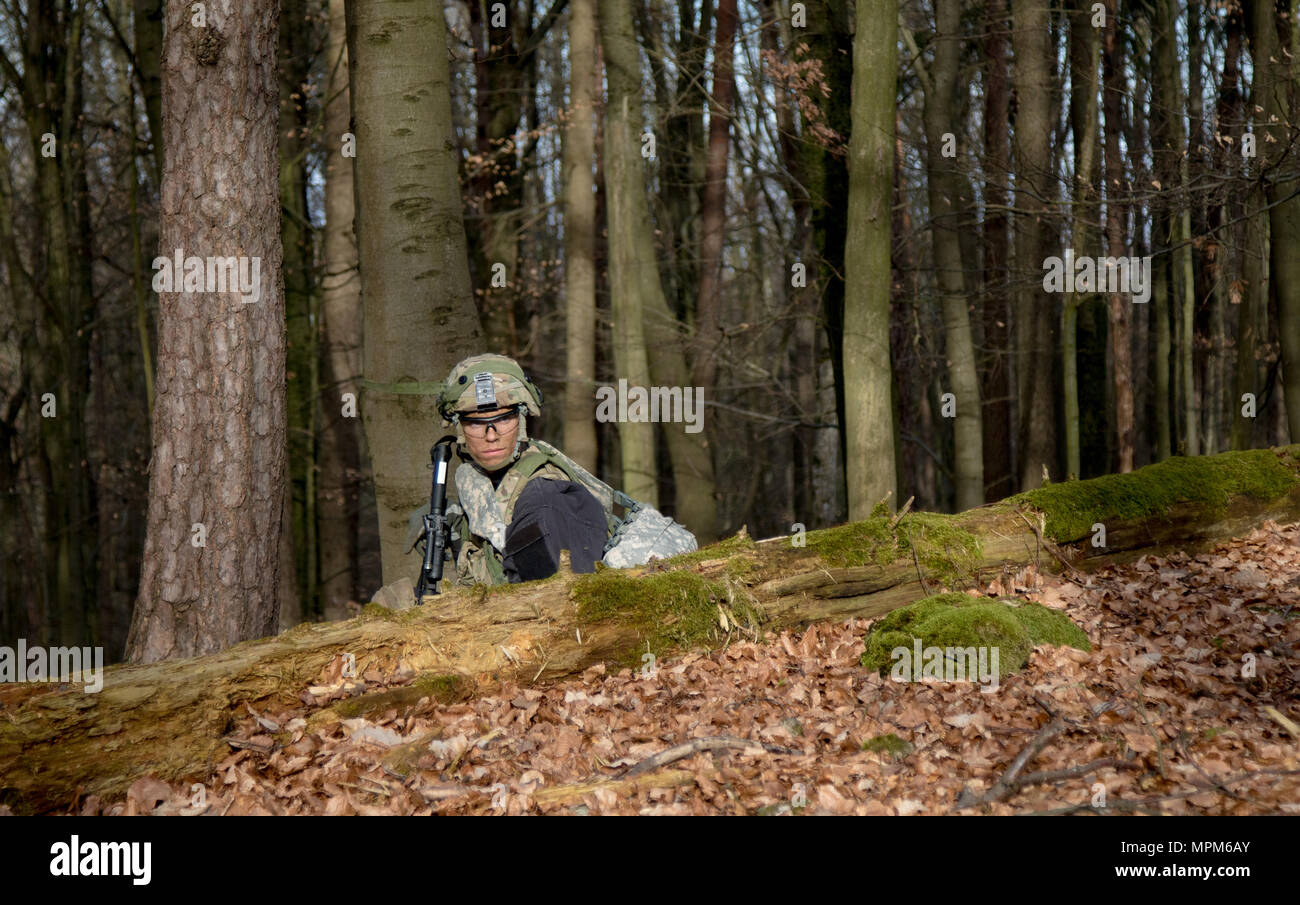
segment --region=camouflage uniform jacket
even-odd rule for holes
[[[602,499],[598,482],[593,486],[583,479],[588,473],[554,447],[539,440],[531,440],[494,489],[488,473],[471,460],[463,460],[457,468],[454,477],[458,500],[448,505],[447,518],[451,528],[451,542],[455,557],[458,584],[466,585],[507,583],[503,565],[506,530],[512,519],[514,505],[525,485],[535,479],[570,480],[577,476],[607,512],[607,532],[612,533],[618,522],[612,519],[611,500]],[[559,460],[573,472],[573,476],[558,464]]]

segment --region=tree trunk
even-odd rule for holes
[[[992,502],[1010,494],[1014,487],[1012,464],[1011,387],[1009,369],[1010,316],[1008,267],[1010,256],[1010,238],[1005,208],[1009,200],[1007,175],[1010,171],[1010,123],[1007,48],[1009,41],[1006,0],[989,0],[986,9],[986,35],[983,49],[988,65],[984,93],[985,210],[984,223],[984,346],[987,351],[981,369],[982,377],[984,484],[985,501]]]
[[[892,405],[892,373],[889,344],[891,221],[895,88],[893,78],[879,78],[879,73],[893,73],[896,68],[897,6],[895,0],[882,0],[858,5],[854,54],[853,111],[854,126],[850,146],[850,183],[846,248],[844,357],[845,394],[854,400],[845,423],[848,453],[846,471],[850,519],[864,519],[875,505],[896,489]],[[978,393],[974,392],[966,407],[973,409],[978,426]],[[978,455],[979,433],[970,438]],[[965,340],[969,349],[969,323]]]
[[[1069,112],[1074,142],[1074,170],[1071,238],[1076,258],[1095,255],[1097,199],[1097,174],[1098,104],[1097,99],[1098,31],[1092,24],[1091,4],[1078,0],[1071,0],[1069,15],[1069,65],[1071,76]],[[1080,308],[1091,296],[1081,297],[1077,294],[1066,294],[1064,301],[1062,341],[1064,425],[1067,476],[1081,477],[1080,428],[1077,319]]]
[[[788,369],[792,376],[798,415],[801,421],[792,433],[793,498],[798,501],[801,512],[811,513],[811,524],[820,526],[830,523],[821,518],[825,508],[815,476],[818,429],[811,425],[819,420],[817,393],[818,367],[815,352],[818,338],[816,280],[808,281],[808,271],[813,265],[814,254],[811,244],[811,210],[808,194],[801,178],[800,158],[796,141],[796,100],[784,79],[774,78],[772,83],[777,129],[777,142],[783,166],[782,182],[792,214],[791,241],[784,260],[783,280],[792,299],[793,338],[788,357]],[[788,20],[781,17],[776,0],[763,0],[761,46],[765,52],[782,56],[787,54],[792,41]],[[802,285],[794,285],[794,265],[804,267]]]
[[[260,270],[260,296],[247,303],[233,292],[160,292],[158,372],[147,531],[139,595],[127,645],[127,659],[138,664],[211,652],[272,631],[278,617],[280,536],[285,464],[285,343],[277,158],[277,3],[253,0],[224,15],[210,9],[205,31],[192,26],[190,5],[180,0],[169,0],[163,62],[163,117],[167,148],[161,195],[161,256],[247,256]]]
[[[955,400],[953,469],[957,509],[973,508],[984,501],[982,417],[965,279],[965,266],[961,244],[961,182],[965,177],[955,169],[956,159],[947,160],[942,153],[948,134],[955,138],[964,133],[958,118],[962,106],[957,98],[962,40],[960,33],[960,0],[936,0],[936,27],[930,85],[926,88],[924,110],[927,152],[927,179],[935,278],[942,301],[949,380]],[[851,261],[857,251],[850,245],[846,250],[846,259]],[[879,275],[867,277],[888,284]],[[892,380],[887,371],[883,379]],[[888,311],[887,295],[883,304]]]
[[[661,191],[656,194],[657,222],[661,224],[665,260],[663,269],[670,308],[688,322],[693,315],[698,283],[697,259],[700,235],[700,195],[706,164],[707,152],[704,110],[708,99],[704,79],[713,15],[713,0],[677,0],[677,29],[671,44],[666,40],[658,16],[648,17],[648,2],[637,1],[638,17],[644,21],[643,31],[654,50],[650,62],[657,104],[665,119],[657,145]],[[659,7],[666,22],[672,6],[666,2]],[[674,79],[669,83],[667,61],[671,60]]]
[[[281,222],[285,292],[288,475],[286,491],[289,517],[284,526],[282,584],[287,593],[281,604],[281,628],[285,630],[303,619],[304,607],[309,613],[317,609],[317,530],[315,521],[317,365],[315,238],[308,207],[308,154],[311,143],[307,101],[314,42],[313,27],[304,0],[280,0],[281,20],[279,39],[280,96],[279,119]]]
[[[301,626],[287,633],[186,662],[106,669],[98,695],[28,683],[0,690],[7,719],[0,722],[0,800],[22,813],[74,809],[83,794],[119,795],[139,776],[152,775],[167,781],[206,778],[211,765],[229,750],[221,737],[249,704],[259,710],[302,707],[302,694],[337,668],[340,653],[354,652],[358,677],[376,671],[394,684],[393,672],[423,673],[426,681],[351,698],[309,714],[309,722],[332,720],[414,704],[422,695],[444,700],[507,681],[523,684],[554,681],[604,661],[636,663],[649,644],[660,659],[690,648],[723,646],[736,634],[707,628],[690,635],[675,635],[646,617],[668,603],[716,616],[721,606],[735,625],[768,636],[821,621],[877,617],[944,588],[981,588],[1000,577],[1009,594],[1012,574],[1030,564],[1042,572],[1093,568],[1177,549],[1193,551],[1248,530],[1263,519],[1300,519],[1300,446],[1198,459],[1195,467],[1228,493],[1226,499],[1212,498],[1184,466],[1155,465],[1126,476],[1054,486],[1048,495],[1020,497],[953,516],[914,512],[893,526],[888,517],[809,534],[805,548],[793,548],[785,535],[756,543],[741,535],[654,574],[644,568],[526,583],[489,591],[451,588],[435,603],[397,615],[377,606],[347,622]],[[1158,496],[1178,486],[1165,507],[1121,518],[1119,511],[1132,505],[1128,489]],[[1098,499],[1098,481],[1127,481],[1109,505],[1079,501]],[[1088,523],[1107,525],[1107,547],[1093,548]],[[612,609],[603,603],[609,593],[626,602]]]
[[[1155,317],[1157,321],[1156,383],[1161,456],[1187,453],[1190,447],[1185,425],[1186,405],[1183,374],[1191,339],[1184,337],[1185,280],[1183,254],[1184,231],[1183,216],[1187,201],[1180,188],[1184,146],[1182,86],[1175,28],[1177,17],[1172,7],[1175,0],[1155,0],[1151,31],[1152,40],[1151,83],[1152,155],[1155,179],[1159,186],[1155,207],[1159,226],[1154,233],[1158,244],[1153,265],[1157,272]]]
[[[646,339],[645,321],[648,295],[662,293],[650,235],[640,151],[641,116],[639,60],[629,12],[600,3],[598,17],[608,88],[605,141],[606,182],[609,213],[609,274],[615,374],[630,386],[649,387],[652,383]],[[638,500],[658,506],[658,487],[653,423],[629,420],[618,423],[623,491]]]
[[[419,558],[404,551],[409,514],[429,498],[429,448],[437,438],[439,419],[432,396],[453,364],[481,346],[482,336],[471,293],[451,116],[445,28],[441,5],[428,0],[347,4],[351,99],[356,139],[354,172],[363,312],[365,396],[361,408],[373,470],[385,584],[417,574]]]
[[[1178,430],[1171,430],[1171,439],[1177,437],[1171,450],[1183,455],[1197,455],[1199,451],[1195,397],[1192,381],[1195,291],[1191,244],[1190,199],[1187,189],[1186,135],[1183,124],[1184,94],[1176,33],[1178,0],[1154,0],[1155,17],[1152,23],[1153,147],[1156,174],[1161,186],[1163,220],[1167,225],[1168,247],[1170,251],[1167,303],[1176,328],[1172,399]]]
[[[360,397],[357,379],[361,372],[361,305],[354,218],[354,193],[352,159],[344,156],[344,135],[350,131],[349,68],[346,47],[345,0],[330,0],[326,65],[329,75],[324,114],[325,222],[323,245],[321,350],[323,378],[319,403],[322,416],[318,502],[320,542],[320,597],[325,620],[344,619],[348,602],[353,598],[357,561],[360,437],[356,401]]]
[[[1017,175],[1015,241],[1017,280],[1016,329],[1019,383],[1019,461],[1020,485],[1025,489],[1040,486],[1045,470],[1054,469],[1056,460],[1054,388],[1051,379],[1055,346],[1052,340],[1053,300],[1041,290],[1047,208],[1045,201],[1052,195],[1053,180],[1050,173],[1052,121],[1049,92],[1044,87],[1050,84],[1048,61],[1049,24],[1048,7],[1037,0],[1012,0],[1012,27],[1016,93],[1018,106],[1013,134]]]
[[[165,158],[162,125],[162,96],[161,67],[163,47],[163,0],[134,0],[133,30],[134,46],[133,55],[150,131],[155,185],[161,178]]]
[[[1120,199],[1125,195],[1124,160],[1119,146],[1122,132],[1122,104],[1125,85],[1123,42],[1119,33],[1118,0],[1107,0],[1104,40],[1105,185],[1106,209],[1106,232],[1109,256],[1118,258],[1126,255],[1124,206]],[[1136,443],[1134,390],[1132,377],[1131,298],[1120,291],[1109,296],[1110,344],[1114,391],[1116,468],[1121,473],[1132,471],[1135,466]]]
[[[616,305],[621,295],[629,305],[640,306],[650,375],[656,385],[687,389],[691,377],[682,346],[681,326],[670,311],[658,279],[638,141],[641,105],[639,57],[629,8],[615,0],[601,0],[598,15],[608,83],[606,153],[610,216],[611,295]],[[717,537],[717,505],[711,455],[704,432],[686,434],[685,425],[669,424],[665,429],[675,484],[675,518],[685,524],[703,543]],[[636,333],[635,324],[620,325],[616,312],[614,330],[625,329],[630,340]],[[636,384],[633,374],[627,374],[629,386]]]
[[[832,378],[821,382],[821,392],[835,397],[835,423],[839,426],[838,437],[819,437],[823,450],[835,441],[840,446],[839,455],[824,453],[818,457],[821,464],[844,460],[847,453],[847,410],[843,347],[844,341],[847,210],[844,200],[850,193],[846,154],[852,126],[851,93],[841,87],[853,83],[853,41],[848,0],[807,0],[805,28],[791,28],[790,56],[800,65],[816,65],[822,83],[809,91],[800,132],[800,174],[810,199],[813,260],[808,261],[810,284],[819,298]],[[838,490],[828,495],[838,507],[842,492]]]
[[[566,454],[594,473],[597,465],[597,438],[592,416],[596,372],[595,199],[593,178],[594,156],[594,119],[598,86],[595,8],[596,0],[570,0],[569,51],[571,93],[568,124],[563,143],[563,177],[565,208],[565,275],[566,371],[564,446]]]
[[[710,398],[714,398],[722,339],[720,316],[721,265],[725,237],[727,176],[730,145],[730,113],[734,96],[733,48],[737,24],[736,0],[719,0],[717,11],[717,33],[713,51],[713,86],[709,109],[708,155],[701,201],[701,239],[699,249],[699,276],[696,309],[696,327],[693,381]]]
[[[17,349],[38,438],[32,471],[39,489],[39,502],[34,501],[32,527],[39,531],[39,594],[51,636],[67,644],[94,638],[98,605],[98,494],[87,434],[92,327],[96,321],[96,297],[92,290],[89,201],[84,128],[82,37],[86,7],[73,7],[63,14],[48,2],[30,7],[22,54],[2,55],[6,82],[16,87],[29,138],[36,205],[30,225],[34,258],[30,283],[14,292],[20,338]],[[43,410],[47,393],[54,398],[55,411],[48,418]]]
[[[1277,172],[1267,183],[1266,196],[1269,203],[1269,283],[1277,304],[1277,321],[1282,360],[1281,379],[1287,424],[1291,438],[1300,438],[1300,176],[1294,163],[1295,120],[1300,111],[1300,80],[1290,67],[1296,48],[1294,20],[1284,12],[1289,7],[1262,0],[1248,0],[1245,5],[1250,25],[1253,61],[1256,68],[1253,99],[1257,112],[1255,134],[1264,169]],[[1289,169],[1281,164],[1291,162]]]

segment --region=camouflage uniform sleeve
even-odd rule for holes
[[[539,478],[553,480],[562,480],[566,481],[570,480],[567,474],[561,469],[553,464],[547,463],[537,470],[533,475],[533,479]]]
[[[475,583],[470,575],[469,556],[471,546],[468,519],[457,501],[448,504],[447,516],[450,528],[449,534],[452,560],[456,573],[456,582],[461,585],[469,585]]]

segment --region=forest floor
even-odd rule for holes
[[[990,595],[1014,594],[1066,612],[1089,635],[1092,651],[1039,646],[1025,668],[985,694],[976,683],[896,682],[858,666],[870,621],[854,620],[661,661],[651,671],[589,669],[579,677],[545,686],[499,685],[492,693],[446,707],[430,701],[361,718],[312,720],[312,706],[246,716],[231,735],[238,746],[208,776],[204,793],[146,778],[135,783],[125,801],[85,800],[81,813],[336,814],[755,814],[1119,813],[1184,814],[1300,813],[1300,526],[1265,525],[1199,556],[1149,557],[1070,580],[1022,570],[1011,587],[989,586]],[[647,759],[693,739],[698,750],[644,772],[633,769]]]

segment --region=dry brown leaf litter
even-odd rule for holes
[[[1300,526],[1265,525],[1206,554],[1148,557],[1086,577],[1089,587],[1023,570],[1008,589],[995,581],[988,593],[1014,593],[1064,611],[1090,635],[1092,652],[1040,646],[1026,668],[986,695],[976,684],[896,683],[858,666],[870,620],[815,625],[798,636],[785,631],[767,643],[736,642],[721,651],[660,661],[653,677],[596,666],[573,679],[541,688],[501,684],[494,693],[447,707],[429,701],[309,728],[304,719],[321,703],[385,681],[375,668],[356,682],[341,679],[339,661],[302,697],[309,705],[264,714],[245,707],[228,755],[198,787],[141,779],[122,803],[85,799],[81,813],[332,814],[700,814],[796,813],[906,815],[954,812],[1003,814],[1050,811],[1174,814],[1300,813],[1300,740],[1288,734],[1300,720]],[[718,745],[630,779],[621,775],[653,755],[698,738]],[[892,733],[912,746],[909,754],[862,750],[863,741]],[[1042,749],[1012,776],[1008,769],[1027,749]],[[398,671],[388,683],[410,682],[410,673]]]

